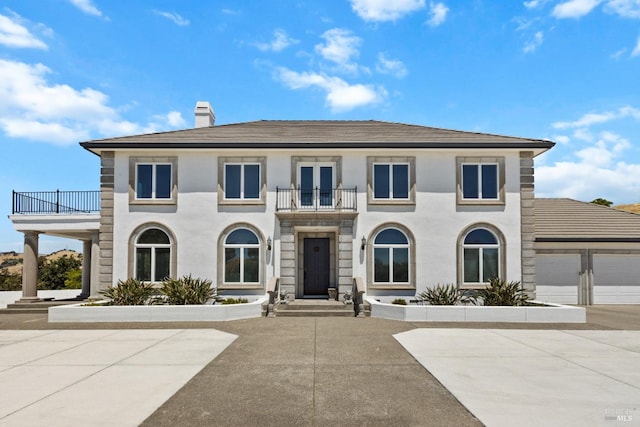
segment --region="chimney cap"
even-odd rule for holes
[[[215,115],[210,103],[207,101],[197,101],[194,111],[195,119],[195,127],[197,128],[213,126],[215,122]]]

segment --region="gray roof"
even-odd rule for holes
[[[640,215],[608,207],[566,198],[540,198],[534,200],[535,220],[535,239],[539,242],[640,242]]]
[[[554,146],[552,141],[444,129],[407,124],[373,121],[264,121],[221,125],[166,132],[112,138],[82,142],[83,147],[92,151],[103,149],[130,148],[319,148],[512,148],[536,150],[536,155]]]

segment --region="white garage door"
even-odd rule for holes
[[[578,296],[579,274],[581,269],[580,254],[536,254],[536,299],[542,301],[569,304],[578,304]]]
[[[594,254],[593,259],[594,286],[593,297],[594,304],[640,304],[640,255],[608,255]]]

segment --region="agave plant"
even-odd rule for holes
[[[496,278],[490,280],[489,285],[484,289],[476,291],[476,297],[482,299],[485,306],[520,306],[525,305],[529,301],[529,297],[521,285],[519,281],[514,281],[508,282],[502,279]]]
[[[112,305],[123,305],[127,306],[134,305],[145,305],[152,297],[156,292],[156,290],[151,283],[141,281],[134,278],[130,278],[124,281],[120,280],[116,286],[100,291],[102,295],[111,300],[109,304]]]
[[[462,301],[462,295],[454,284],[446,284],[444,285],[438,284],[434,287],[428,288],[423,292],[419,294],[419,298],[421,299],[430,305],[455,305]]]
[[[178,305],[204,304],[216,296],[216,288],[212,286],[212,282],[206,279],[194,278],[190,275],[176,279],[168,278],[163,281],[159,292],[164,296],[167,304]]]

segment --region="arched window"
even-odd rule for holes
[[[409,240],[403,232],[395,228],[386,228],[377,233],[374,239],[373,248],[374,263],[373,270],[373,284],[408,284],[410,280],[410,247]]]
[[[162,230],[158,228],[147,228],[138,235],[135,241],[135,278],[143,281],[158,282],[171,275],[171,241],[168,235]]]
[[[483,284],[487,283],[492,279],[500,276],[500,242],[497,236],[491,231],[485,228],[474,228],[467,233],[464,237],[463,244],[463,284]]]
[[[260,243],[259,239],[253,231],[245,228],[238,228],[228,234],[224,242],[224,283],[249,283],[254,284],[259,283],[260,261]]]

